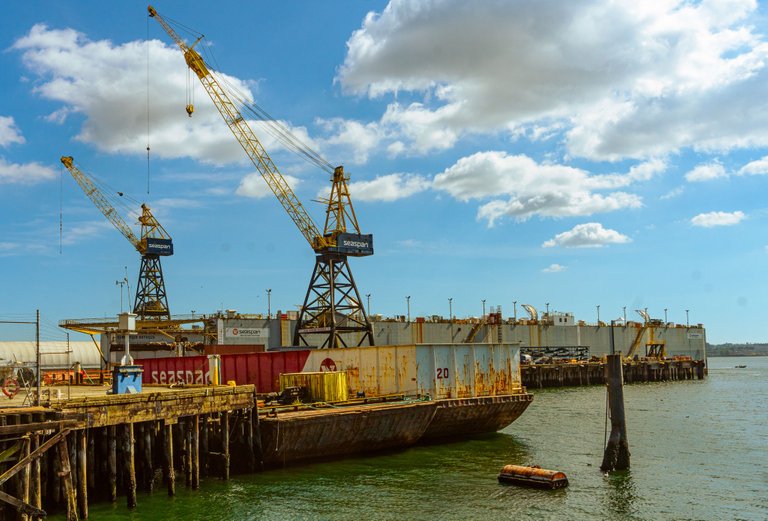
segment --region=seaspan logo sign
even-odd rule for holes
[[[346,247],[369,248],[369,245],[367,242],[350,240],[344,240],[343,242],[343,246]]]
[[[246,328],[234,327],[232,328],[226,328],[226,336],[231,337],[251,337],[249,338],[262,337],[267,336],[268,330],[264,328]]]

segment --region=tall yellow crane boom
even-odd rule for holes
[[[200,40],[199,38],[192,46],[188,45],[153,7],[149,5],[148,10],[150,16],[155,18],[183,52],[188,67],[196,74],[230,129],[265,181],[313,249],[325,247],[322,234],[282,175],[278,171],[272,160],[236,106],[211,72],[201,55],[193,48]]]
[[[135,235],[131,229],[120,215],[86,174],[83,173],[74,163],[73,156],[62,156],[61,161],[81,188],[86,195],[102,213],[135,248],[141,253],[141,242]]]
[[[163,274],[159,257],[173,255],[173,243],[169,234],[153,215],[148,205],[141,204],[142,213],[138,219],[141,226],[141,237],[137,238],[131,228],[90,178],[75,165],[73,156],[62,156],[61,161],[87,196],[101,212],[135,248],[140,254],[142,259],[134,302],[134,311],[141,320],[151,319],[170,320],[170,312],[168,307]]]
[[[341,333],[362,332],[358,345],[366,341],[373,345],[372,329],[347,262],[347,256],[367,256],[373,254],[373,236],[361,234],[347,186],[348,177],[341,166],[335,168],[277,124],[280,139],[321,167],[332,173],[332,188],[327,200],[325,226],[322,233],[313,221],[252,130],[230,94],[195,48],[203,36],[198,37],[192,45],[188,45],[162,16],[150,5],[148,9],[149,16],[155,18],[181,50],[188,66],[197,76],[229,128],[260,174],[317,255],[315,268],[300,314],[294,337],[294,345],[309,344],[303,335],[329,334],[321,347],[335,347],[346,345]],[[194,107],[187,105],[187,112],[191,117]]]

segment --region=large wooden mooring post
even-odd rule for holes
[[[616,470],[625,470],[630,468],[630,455],[627,437],[623,396],[623,376],[622,357],[621,353],[607,355],[606,372],[606,377],[608,389],[608,398],[611,422],[611,432],[605,450],[601,470],[605,472]]]

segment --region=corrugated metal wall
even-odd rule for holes
[[[67,341],[46,341],[40,342],[41,358],[41,365],[44,370],[55,369],[66,369],[76,362],[80,362],[83,367],[88,369],[100,367],[101,358],[98,350],[93,342],[89,341],[65,342]],[[9,341],[0,343],[0,365],[6,365],[13,362],[36,363],[36,343],[32,341]],[[68,347],[71,352],[67,355]]]

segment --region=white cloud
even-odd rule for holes
[[[660,197],[661,200],[667,200],[675,198],[683,194],[685,190],[686,189],[682,186],[673,189],[668,192]]]
[[[715,179],[729,177],[722,164],[716,163],[709,163],[698,165],[690,171],[685,174],[685,179],[689,182],[701,182]]]
[[[492,151],[477,153],[461,159],[441,173],[435,176],[433,187],[445,191],[458,200],[465,200],[495,198],[481,205],[478,211],[478,218],[486,221],[492,227],[498,219],[507,216],[523,221],[535,215],[546,217],[581,216],[642,206],[639,196],[623,192],[595,193],[599,190],[629,184],[639,174],[631,173],[624,178],[618,175],[606,176],[593,176],[583,170],[559,164],[541,164],[524,155],[510,156],[503,152]]]
[[[50,123],[61,124],[74,113],[84,118],[77,139],[110,153],[145,154],[148,139],[154,155],[164,158],[188,157],[213,164],[245,163],[248,159],[201,86],[196,83],[197,92],[194,115],[189,119],[184,109],[187,78],[187,67],[179,49],[156,40],[115,44],[107,40],[91,41],[86,36],[71,29],[56,30],[39,24],[14,43],[13,49],[21,52],[24,65],[36,75],[34,92],[46,99],[64,104],[46,117]],[[249,87],[255,83],[218,73],[220,82],[247,102],[252,102],[254,97]],[[266,150],[275,152],[283,145],[257,121],[250,121]],[[286,122],[277,121],[310,146],[316,146],[303,127],[292,128]],[[150,134],[148,138],[146,105],[149,96]],[[149,93],[147,83],[147,57],[149,53]]]
[[[737,173],[739,175],[764,175],[768,174],[768,156],[764,156],[764,157],[758,160],[753,161],[743,166]]]
[[[391,103],[381,122],[399,129],[409,150],[422,153],[448,147],[466,133],[510,130],[514,136],[522,127],[533,140],[560,130],[569,154],[603,160],[660,156],[685,148],[706,151],[768,146],[768,100],[763,94],[768,75],[768,43],[756,28],[762,27],[756,0],[638,2],[623,0],[608,3],[598,0],[469,3],[462,0],[392,0],[381,13],[370,13],[348,40],[348,52],[337,79],[347,92],[377,97],[407,91],[424,98],[407,104]]]
[[[542,269],[542,272],[547,273],[556,273],[564,271],[566,267],[556,263],[552,263],[549,267]]]
[[[0,157],[0,184],[31,184],[57,178],[56,170],[40,164],[36,162],[22,164],[10,163]]]
[[[368,161],[369,154],[378,146],[381,140],[381,130],[377,123],[367,123],[339,118],[323,119],[318,121],[325,131],[332,135],[320,140],[327,154],[337,157],[351,157],[351,164],[362,164]]]
[[[0,116],[0,147],[5,147],[11,144],[22,144],[26,141],[16,125],[13,117],[4,116]]]
[[[97,221],[88,221],[76,223],[72,225],[65,224],[62,231],[62,244],[67,245],[71,245],[95,238],[101,236],[106,232],[114,229],[113,225],[107,221],[102,219]]]
[[[415,194],[430,189],[431,183],[428,179],[415,175],[398,173],[378,177],[369,181],[362,181],[350,183],[348,188],[353,201],[393,201],[409,197]]]
[[[238,195],[258,199],[270,197],[274,197],[273,193],[261,175],[257,173],[252,173],[245,176],[241,181],[235,192]],[[300,184],[301,180],[285,173],[282,177],[293,191]]]
[[[740,223],[746,216],[742,211],[726,212],[716,211],[714,212],[702,213],[695,216],[690,221],[692,225],[702,227],[730,226]]]
[[[571,230],[558,234],[553,238],[543,243],[542,247],[547,248],[556,246],[580,248],[583,247],[601,247],[610,244],[621,244],[631,242],[630,238],[614,230],[605,228],[599,223],[587,223],[577,225]]]

